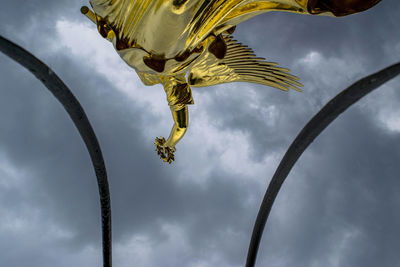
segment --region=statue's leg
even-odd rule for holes
[[[165,144],[165,146],[166,146],[175,150],[175,146],[184,135],[187,129],[188,125],[189,118],[188,113],[188,107],[185,105],[182,109],[178,110],[171,109],[172,114],[174,122],[174,124],[172,128],[169,136]]]
[[[192,97],[190,86],[186,83],[186,79],[184,73],[173,76],[160,76],[160,80],[164,86],[174,123],[167,141],[162,137],[156,138],[155,142],[156,150],[161,159],[166,162],[171,163],[174,159],[175,146],[183,138],[188,126],[188,109],[187,105],[194,103]]]
[[[188,109],[187,105],[184,105],[183,108],[177,110],[171,107],[172,116],[173,116],[174,123],[167,141],[162,137],[156,138],[155,143],[157,152],[160,156],[163,161],[170,163],[174,160],[174,152],[176,151],[175,146],[184,135],[187,129],[188,125]]]

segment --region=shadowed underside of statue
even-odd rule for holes
[[[117,52],[128,65],[134,68],[145,85],[163,84],[174,122],[169,138],[157,138],[155,142],[157,152],[165,162],[171,163],[174,159],[175,146],[185,133],[188,126],[188,105],[194,103],[190,87],[200,87],[237,81],[262,84],[284,90],[293,89],[300,92],[298,78],[290,74],[288,69],[278,67],[277,63],[267,62],[264,58],[256,57],[252,50],[233,39],[232,35],[236,25],[254,16],[270,11],[285,11],[306,14],[336,16],[343,16],[363,11],[377,4],[381,0],[276,0],[272,1],[238,0],[160,0],[156,1],[142,0],[89,0],[94,12],[85,6],[80,10],[96,24],[99,32],[102,36],[112,42]]]

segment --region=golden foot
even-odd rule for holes
[[[155,144],[157,153],[164,162],[168,162],[170,165],[174,160],[174,155],[175,149],[167,146],[165,146],[166,141],[165,138],[161,137],[155,139]]]

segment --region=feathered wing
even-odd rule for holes
[[[223,34],[223,38],[227,46],[226,56],[222,59],[218,59],[212,54],[208,52],[199,62],[194,65],[189,74],[188,79],[189,84],[193,87],[200,87],[224,83],[235,82],[248,82],[261,84],[287,91],[291,88],[298,91],[302,91],[298,88],[303,85],[298,82],[298,78],[290,74],[288,69],[278,67],[276,63],[264,61],[264,58],[257,57],[251,49],[233,39],[232,36]]]

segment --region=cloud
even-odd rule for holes
[[[398,2],[389,0],[381,3],[371,11],[341,19],[272,13],[258,17],[238,26],[235,37],[256,50],[257,54],[291,68],[293,73],[300,77],[305,86],[302,93],[281,91],[256,85],[237,83],[194,90],[195,105],[190,107],[190,129],[177,148],[177,161],[171,166],[163,164],[154,152],[153,141],[156,136],[168,134],[172,121],[163,90],[160,86],[148,87],[141,85],[135,73],[121,61],[110,44],[98,35],[94,26],[79,14],[80,2],[29,3],[9,2],[4,7],[5,16],[1,16],[1,33],[21,44],[48,64],[67,84],[83,105],[101,143],[108,170],[112,197],[115,266],[243,266],[252,226],[264,191],[280,159],[292,140],[304,125],[328,100],[357,79],[394,62],[400,41],[397,35]],[[398,239],[399,167],[398,92],[396,79],[364,99],[344,114],[317,139],[299,161],[284,185],[273,208],[259,252],[258,266],[290,266],[395,266],[398,262]],[[95,177],[86,151],[78,134],[64,110],[32,75],[4,56],[0,56],[2,89],[0,101],[1,126],[0,134],[0,257],[6,266],[97,266],[101,264],[99,207]],[[22,20],[19,11],[27,15]]]

